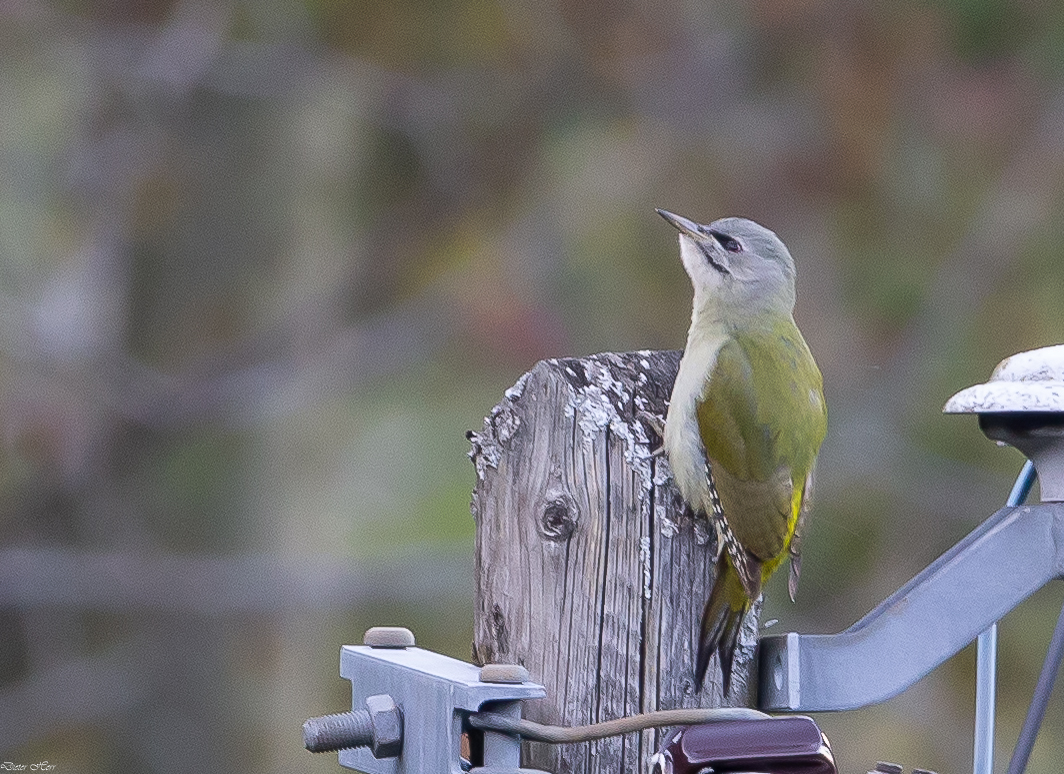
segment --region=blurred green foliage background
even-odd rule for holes
[[[0,1],[0,760],[50,761],[62,772],[339,772],[335,757],[302,752],[298,728],[305,717],[343,709],[348,698],[337,672],[337,650],[372,624],[407,624],[425,646],[468,659],[472,627],[472,473],[465,437],[523,372],[543,357],[683,346],[691,293],[659,205],[705,222],[729,214],[750,216],[779,232],[799,262],[798,319],[824,372],[831,414],[798,605],[770,587],[764,619],[780,618],[779,630],[834,631],[847,626],[1001,505],[1022,459],[982,438],[973,419],[939,414],[951,393],[985,378],[1003,356],[1064,339],[1064,6],[1027,0],[659,2],[467,0],[108,0]],[[821,717],[845,772],[864,772],[878,758],[955,773],[970,769],[975,660],[971,648],[897,699],[872,709]],[[1051,587],[1004,620],[1001,631],[999,765],[1011,752],[1061,598]],[[1029,771],[1057,772],[1064,757],[1064,708],[1057,696]]]

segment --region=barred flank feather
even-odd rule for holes
[[[717,551],[722,550],[729,556],[732,566],[747,593],[748,599],[755,599],[759,596],[762,583],[761,572],[761,563],[746,550],[732,530],[725,515],[718,492],[711,465],[707,460],[705,468],[709,489],[712,513],[710,519],[722,544]]]

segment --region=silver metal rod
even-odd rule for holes
[[[483,734],[483,765],[494,769],[515,771],[520,767],[521,747],[521,739],[516,736],[492,730],[485,730]],[[488,703],[488,711],[500,717],[513,721],[521,721],[522,704],[520,701]]]
[[[975,710],[974,757],[973,774],[992,774],[993,766],[995,726],[997,625],[996,623],[978,636],[977,645],[977,670]]]
[[[1045,659],[1027,715],[1008,768],[1008,774],[1023,774],[1043,720],[1064,653],[1064,609],[1062,609]]]
[[[996,669],[997,627],[996,623],[979,635],[977,642],[977,666],[973,774],[992,774],[993,770],[996,705]],[[1021,471],[1007,499],[1007,506],[1021,505],[1027,498],[1035,476],[1034,465],[1029,459]]]

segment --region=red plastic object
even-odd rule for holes
[[[697,774],[705,769],[718,774],[737,772],[756,774],[838,774],[828,741],[811,717],[789,716],[761,720],[729,721],[693,726],[675,730],[668,735],[653,760],[653,774]]]

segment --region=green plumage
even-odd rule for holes
[[[782,554],[792,530],[794,490],[803,488],[827,428],[821,375],[798,329],[791,319],[780,319],[765,327],[739,330],[720,347],[702,399],[696,403],[699,430],[725,514],[733,532],[746,549],[764,563]]]
[[[786,557],[805,504],[806,486],[827,427],[821,375],[797,327],[788,316],[757,327],[738,330],[719,349],[702,398],[695,403],[699,430],[726,524],[745,553],[745,562],[737,562],[728,551],[721,554],[715,584],[703,616],[695,678],[700,685],[713,652],[719,650],[726,689],[730,686],[731,666],[741,621],[767,579]],[[795,550],[791,589],[792,598],[797,578],[798,556]]]

